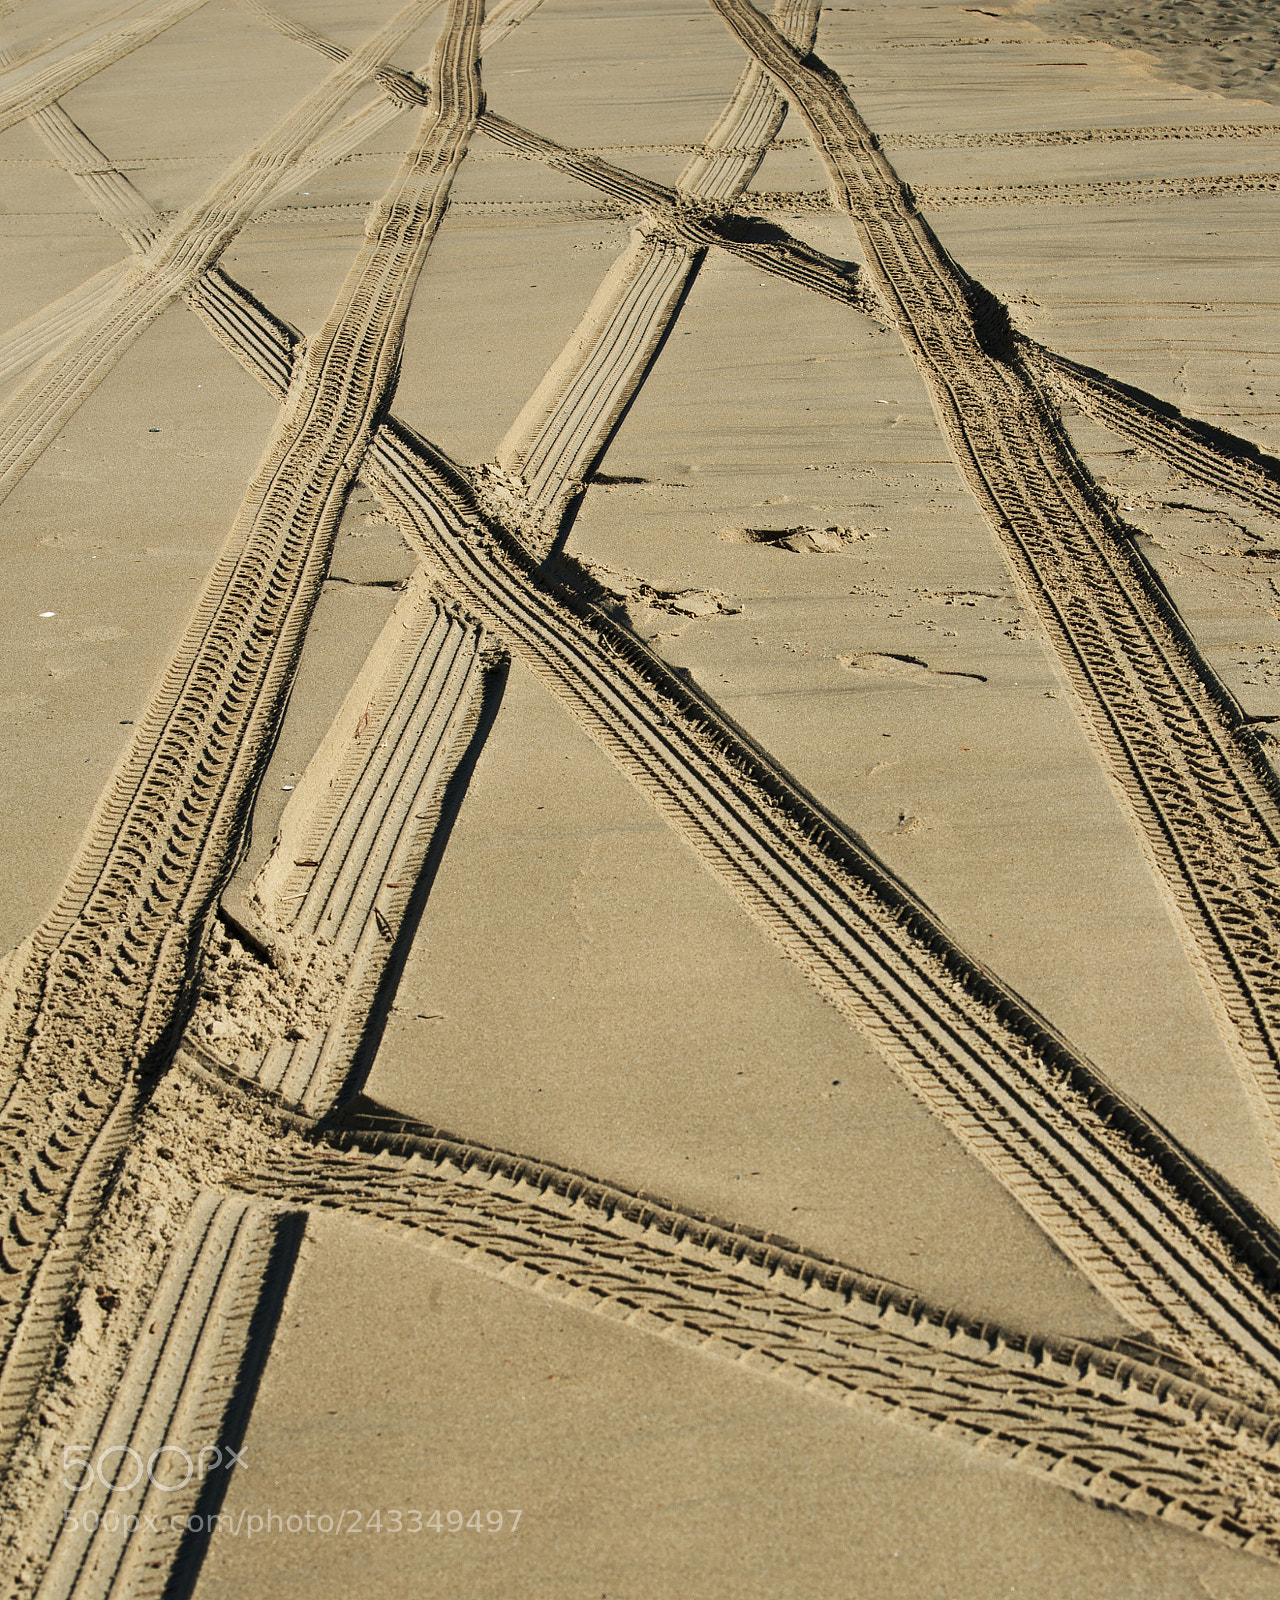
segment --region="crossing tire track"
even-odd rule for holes
[[[720,197],[705,195],[702,191],[673,189],[635,175],[596,156],[581,154],[487,111],[480,121],[480,130],[503,143],[616,198],[628,209],[652,212],[660,228],[696,250],[723,248],[757,267],[813,291],[866,310],[870,303],[855,264],[838,262],[774,227],[766,240],[751,239],[748,219],[711,211],[702,214],[697,202]],[[739,184],[727,198],[738,199],[743,191]],[[765,198],[753,193],[746,198],[754,205]],[[741,164],[740,152],[734,151],[735,167]]]
[[[928,911],[860,845],[623,627],[537,574],[521,544],[479,518],[460,473],[400,425],[386,424],[365,461],[364,476],[459,601],[531,668],[833,1004],[867,1033],[901,1077],[1126,1317],[1162,1342],[1203,1363],[1231,1366],[1269,1383],[1280,1350],[1272,1290],[1277,1264],[1255,1218],[1245,1219],[1139,1109],[1131,1105],[1007,988],[960,951]]]
[[[1248,1226],[1242,1228],[1237,1217],[1234,1221],[1227,1219],[1227,1231],[1233,1235],[1235,1243],[1240,1244],[1243,1240],[1247,1249]],[[1180,1176],[1189,1192],[1195,1194],[1200,1180],[1183,1163],[1179,1170]],[[397,436],[395,430],[384,430],[384,436],[380,442],[386,445],[388,436],[394,446],[397,442],[402,445],[405,441],[405,435]],[[1157,1159],[1168,1160],[1170,1153],[1166,1148],[1163,1152],[1157,1151]],[[1173,1161],[1173,1167],[1178,1168],[1179,1158]],[[1190,1174],[1191,1183],[1186,1186],[1185,1181]],[[1141,1125],[1138,1132],[1142,1132]]]
[[[242,9],[284,36],[313,50],[340,64],[349,59],[349,52],[335,41],[260,0],[236,0]],[[374,73],[373,79],[393,101],[398,101],[400,110],[413,106],[425,106],[428,101],[428,89],[412,75],[387,66]],[[438,9],[443,0],[435,0],[432,9]]]
[[[254,297],[217,267],[211,267],[185,292],[187,303],[250,373],[282,399],[288,388],[294,355],[302,335],[270,314]],[[120,232],[136,254],[147,250],[164,229],[159,213],[56,102],[30,117],[30,124],[98,209],[103,218]],[[128,260],[115,264],[0,338],[0,380],[49,356],[82,331],[118,290],[129,268]]]
[[[804,60],[746,0],[709,0],[751,55],[770,71],[801,112],[828,168],[833,195],[858,228],[870,269],[923,376],[962,473],[1004,547],[1068,674],[1089,732],[1188,931],[1192,962],[1218,1017],[1273,1156],[1280,1160],[1280,816],[1274,777],[1227,696],[1081,465],[996,302],[956,266],[911,204],[910,197],[857,114],[839,77],[812,56]]]
[[[449,1260],[765,1376],[773,1376],[822,1399],[866,1407],[1010,1462],[1097,1504],[1116,1506],[1198,1531],[1231,1546],[1280,1560],[1280,1465],[1271,1457],[1280,1427],[1271,1413],[1248,1410],[1185,1373],[1174,1373],[1130,1351],[1011,1333],[924,1302],[910,1290],[806,1253],[786,1241],[714,1223],[572,1173],[422,1131],[398,1135],[357,1132],[328,1136],[325,1145],[273,1157],[243,1180],[248,1192],[293,1207],[332,1208],[351,1218],[397,1225]]]
[[[62,1220],[75,1171],[119,1095],[127,1073],[170,1047],[174,1016],[210,907],[235,854],[249,800],[280,712],[328,557],[347,486],[395,379],[407,306],[481,105],[477,60],[483,0],[454,0],[433,63],[433,104],[326,321],[300,361],[271,440],[184,641],[99,807],[60,901],[27,944],[17,985],[21,1007],[9,1046],[21,1063],[0,1122],[0,1164],[15,1260],[5,1259],[8,1296],[4,1333],[14,1371],[39,1376],[48,1328],[29,1350],[24,1332],[10,1344],[25,1292]],[[77,1105],[80,1085],[97,1082],[107,1091],[91,1115]],[[60,1152],[46,1173],[40,1151]]]
[[[384,90],[366,106],[354,112],[317,140],[287,175],[283,175],[269,199],[275,200],[299,186],[310,177],[348,158],[404,113],[407,102],[400,94],[419,93],[430,64],[425,64],[415,72],[407,75],[405,85],[393,75],[394,94]],[[481,36],[481,54],[484,58],[539,7],[543,0],[498,0],[489,11]],[[335,60],[346,54],[341,47],[325,39],[322,53]],[[317,49],[321,48],[317,35],[306,41]]]
[[[386,78],[394,92],[384,91],[288,161],[279,161],[266,191],[248,210],[259,212],[316,174],[347,157],[423,97],[421,74],[430,71],[426,62],[417,74],[400,74],[388,67],[374,66],[367,76]],[[0,381],[66,350],[75,338],[85,333],[125,286],[131,264],[126,261],[112,266],[0,337]],[[259,326],[259,336],[270,314],[230,278],[219,282],[220,269],[211,266],[179,291],[244,365],[244,356],[227,330],[232,322],[246,320]],[[488,53],[541,4],[541,0],[500,0],[482,30],[482,55]],[[271,360],[249,368],[279,395],[287,384],[287,374]],[[107,219],[128,235],[130,228],[121,221],[115,181],[96,187],[93,197],[116,207]],[[165,224],[130,184],[129,208],[145,207],[154,219],[157,238]],[[102,375],[65,397],[70,415]],[[348,64],[351,53],[325,39],[324,54]],[[318,49],[321,37],[304,28],[302,41]],[[272,342],[258,339],[259,352],[266,356]],[[441,2],[429,0],[424,16]],[[102,172],[114,171],[102,156]],[[80,151],[90,142],[80,133]],[[0,494],[7,492],[0,477]]]

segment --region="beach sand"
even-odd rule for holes
[[[1280,1379],[1280,350],[1274,268],[1280,164],[1272,9],[1261,5],[749,5],[748,0],[148,1],[0,4],[0,285],[0,636],[5,1344],[0,1386],[6,1576],[15,1594],[602,1596],[1260,1596],[1275,1592],[1280,1510],[1274,1442]]]

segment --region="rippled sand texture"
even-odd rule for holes
[[[154,0],[4,0],[0,68],[0,605],[4,606],[0,930],[0,1423],[5,1580],[15,1595],[898,1596],[1272,1594],[1280,1528],[1280,386],[1274,262],[1280,126],[1260,98],[1271,19],[1238,7],[935,6],[722,0]]]
[[[1187,86],[1243,98],[1280,104],[1280,83],[1275,76],[1280,58],[1280,19],[1272,5],[1244,0],[1167,0],[1158,4],[1057,4],[1036,5],[1035,21],[1046,30],[1144,52],[1154,59],[1165,76]]]

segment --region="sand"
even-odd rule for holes
[[[1280,602],[1280,368],[1272,268],[1280,147],[1266,6],[748,4],[748,0],[357,0],[154,0],[1,5],[0,440],[3,1055],[5,1576],[15,1594],[598,1596],[1267,1595],[1280,1553],[1273,1422],[1280,1399]]]

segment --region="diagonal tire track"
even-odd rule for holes
[[[1011,1334],[924,1303],[909,1290],[801,1252],[785,1241],[729,1228],[560,1170],[421,1131],[392,1135],[356,1132],[330,1137],[324,1146],[274,1155],[241,1181],[248,1193],[289,1206],[337,1209],[353,1219],[395,1224],[449,1260],[702,1353],[789,1383],[834,1403],[862,1405],[1005,1459],[1095,1503],[1117,1506],[1199,1531],[1238,1548],[1280,1559],[1280,1469],[1268,1458],[1278,1429],[1273,1415],[1239,1408],[1213,1391],[1125,1352]]]
[[[1156,1336],[1206,1363],[1249,1368],[1266,1383],[1277,1370],[1280,1328],[1271,1294],[1276,1266],[1264,1244],[1146,1117],[1124,1100],[1020,1001],[957,948],[929,913],[862,848],[813,809],[784,776],[618,625],[566,594],[554,595],[519,546],[486,526],[471,507],[459,476],[403,428],[388,423],[377,436],[363,475],[439,569],[446,585],[540,677],[832,1002],[868,1033],[898,1073],[1127,1317]]]
[[[709,0],[749,52],[795,101],[828,168],[833,195],[858,228],[871,270],[922,373],[959,466],[1025,586],[1069,675],[1089,731],[1190,934],[1192,960],[1234,1050],[1240,1074],[1275,1158],[1280,1160],[1280,815],[1273,778],[1226,696],[1103,503],[1054,417],[998,306],[952,262],[924,222],[853,106],[841,79],[813,57],[802,57],[747,0]]]
[[[442,498],[445,502],[449,498],[447,492],[447,481],[442,479],[436,485],[437,500]],[[618,640],[611,639],[607,642],[614,648],[620,650],[625,647],[628,642],[624,639]],[[665,715],[669,718],[673,707],[669,704],[665,709]],[[634,683],[628,684],[624,683],[624,687],[629,691],[634,690]],[[399,443],[404,444],[406,441],[405,436],[401,435],[399,438]],[[674,786],[668,777],[667,786],[670,791]],[[686,714],[689,714],[690,708],[687,706],[683,708]],[[565,618],[562,617],[557,620],[563,624]],[[750,875],[745,872],[741,874],[745,878]],[[676,708],[678,721],[678,713],[681,708],[677,706]],[[669,690],[671,686],[666,684],[664,687]],[[741,844],[741,833],[737,842]],[[1230,1337],[1228,1334],[1227,1343],[1230,1344]],[[820,826],[822,819],[817,819]],[[465,537],[465,529],[461,531]],[[460,530],[455,528],[455,534]],[[1184,1177],[1189,1176],[1184,1171]],[[380,439],[379,443],[383,443],[383,439]],[[687,827],[684,831],[688,832]],[[759,837],[758,832],[756,837]],[[624,673],[624,680],[626,675]],[[580,667],[578,670],[581,671]],[[705,727],[703,731],[705,732]],[[438,504],[437,509],[438,512]]]
[[[0,381],[63,351],[121,291],[132,265],[127,259],[109,267],[0,336]],[[389,78],[394,92],[382,91],[370,103],[327,132],[275,173],[274,183],[253,209],[261,210],[314,175],[339,162],[413,106],[426,104],[427,92],[419,77],[376,66],[370,76]],[[137,221],[144,218],[157,239],[164,231],[166,222],[78,129],[68,135],[71,173],[80,181],[95,175],[111,179],[89,190],[96,203],[110,203],[114,209],[107,219],[129,238]],[[241,360],[235,336],[219,330],[244,317],[260,322],[266,313],[239,286],[231,285],[233,306],[219,280],[220,269],[211,266],[181,292]],[[482,54],[491,50],[541,4],[541,0],[499,0],[482,33]],[[280,394],[287,385],[287,369],[264,374],[261,362],[249,362],[249,369]],[[323,53],[345,64],[350,52],[325,40]],[[309,29],[301,32],[318,49],[321,37]],[[35,114],[32,120],[48,143],[51,136]],[[431,0],[423,15],[438,8],[440,0]],[[270,348],[270,342],[259,341],[259,354]],[[71,397],[72,410],[85,396]]]
[[[369,1027],[387,969],[395,964],[402,930],[422,895],[421,881],[445,807],[446,793],[473,747],[490,682],[503,672],[475,622],[441,603],[426,572],[415,572],[285,809],[272,854],[255,881],[241,885],[234,877],[220,900],[223,917],[244,942],[270,957],[270,969],[231,957],[220,962],[208,952],[201,978],[202,996],[187,1027],[176,1060],[228,1079],[252,1082],[274,1099],[316,1118],[342,1099],[367,1046]],[[249,982],[258,996],[262,1018],[254,1029],[267,1037],[235,1040],[236,1006],[230,1006],[233,1042],[223,1043],[222,1009],[206,1002],[228,986],[243,994]]]

